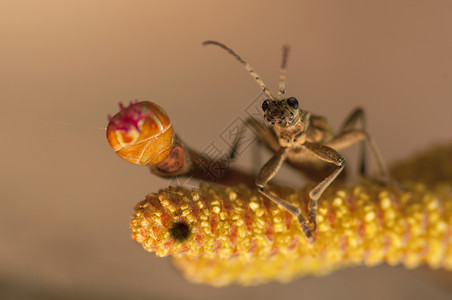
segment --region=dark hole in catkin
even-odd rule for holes
[[[173,238],[177,241],[181,242],[185,241],[188,237],[190,233],[189,227],[186,223],[182,221],[179,221],[174,223],[170,230],[170,232]]]

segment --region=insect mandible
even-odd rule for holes
[[[334,134],[326,118],[322,116],[315,115],[301,108],[298,101],[295,97],[285,97],[285,89],[286,69],[289,46],[283,46],[278,93],[276,97],[265,85],[260,77],[249,64],[230,48],[218,41],[204,41],[202,45],[215,45],[225,50],[239,61],[254,79],[268,98],[262,103],[263,117],[268,126],[264,125],[256,119],[250,118],[247,123],[264,143],[274,151],[273,156],[266,162],[257,175],[256,182],[259,192],[288,211],[297,218],[306,236],[315,241],[317,208],[317,201],[325,190],[336,178],[344,168],[346,159],[337,151],[360,141],[361,145],[360,171],[364,176],[365,170],[365,142],[367,142],[376,161],[378,170],[377,177],[382,181],[389,180],[387,168],[375,144],[365,129],[365,119],[364,112],[360,107],[354,110],[344,123],[338,134]],[[336,165],[335,169],[311,190],[309,194],[310,198],[307,217],[302,214],[300,208],[268,192],[265,188],[267,184],[276,174],[285,160],[293,165],[312,160],[319,160]]]

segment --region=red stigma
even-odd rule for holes
[[[125,107],[120,101],[119,105],[120,109],[120,113],[113,117],[112,118],[109,114],[108,119],[113,126],[114,126],[116,130],[128,131],[134,128],[140,132],[139,123],[143,120],[151,115],[151,110],[145,114],[142,113],[141,106],[136,100],[135,103],[131,102],[129,106]]]

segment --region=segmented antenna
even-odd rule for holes
[[[208,40],[203,42],[202,45],[216,45],[225,50],[230,54],[236,58],[248,71],[251,76],[253,77],[256,82],[261,88],[264,93],[270,98],[272,99],[276,99],[269,89],[266,87],[264,83],[260,77],[252,67],[236,53],[231,49],[225,45],[219,42],[215,41]]]
[[[283,46],[282,54],[280,72],[279,82],[278,99],[282,99],[285,93],[285,89],[286,73],[287,60],[290,48],[287,44]]]

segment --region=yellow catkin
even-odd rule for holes
[[[302,275],[323,275],[340,268],[359,265],[373,266],[385,262],[391,265],[401,264],[410,269],[425,263],[433,268],[452,269],[452,190],[447,184],[429,192],[422,184],[409,185],[406,192],[365,182],[358,186],[329,188],[319,202],[318,215],[318,234],[315,242],[310,242],[302,232],[296,219],[255,191],[243,186],[227,187],[202,184],[199,189],[192,190],[171,187],[156,194],[149,194],[145,200],[137,204],[131,224],[133,238],[142,244],[143,248],[160,256],[173,255],[174,263],[190,281],[219,285],[238,283],[247,285],[273,281],[285,282]],[[269,191],[305,210],[309,189],[299,190],[278,186],[270,186]],[[170,230],[174,224],[182,222],[187,225],[190,233],[185,241],[177,241],[171,234]]]
[[[174,263],[189,281],[219,286],[235,283],[249,285],[275,281],[286,282],[303,275],[324,275],[341,268],[361,265],[372,266],[383,263],[414,268],[422,264],[435,268],[452,269],[452,145],[436,147],[391,167],[392,177],[403,184],[404,190],[390,186],[385,187],[365,181],[358,185],[345,187],[330,186],[318,201],[317,236],[316,242],[310,242],[305,236],[296,220],[288,213],[258,193],[256,189],[249,189],[244,186],[228,187],[204,184],[193,190],[171,187],[149,195],[137,205],[131,222],[132,236],[146,250],[161,256],[172,255]],[[292,188],[268,185],[268,191],[300,207],[304,214],[309,200],[308,186],[299,191]],[[188,236],[185,240],[181,241],[174,238],[171,230],[177,224],[185,224]]]

